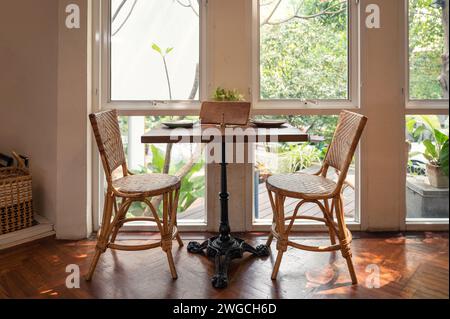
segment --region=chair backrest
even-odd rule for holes
[[[339,171],[340,175],[338,185],[343,183],[346,177],[350,165],[352,161],[357,147],[367,122],[367,118],[365,116],[355,113],[347,111],[343,111],[340,115],[337,127],[335,131],[333,139],[327,153],[324,163],[324,173],[326,173],[329,167],[332,167]]]
[[[90,120],[101,157],[105,172],[107,178],[111,177],[112,173],[121,166],[126,170],[126,161],[121,136],[116,110],[112,110],[108,111],[105,111],[89,115]]]

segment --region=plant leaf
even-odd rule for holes
[[[438,155],[435,145],[433,144],[431,140],[427,139],[428,140],[424,140],[423,143],[426,148],[426,152],[425,152],[424,156],[426,156],[429,161],[431,159],[427,157],[427,155],[433,159],[433,160],[437,160],[439,156]]]
[[[425,130],[427,128],[423,125],[422,125],[418,127],[414,130],[413,129],[412,135],[414,139],[418,139]]]
[[[413,135],[414,132],[414,128],[416,124],[416,121],[414,117],[410,117],[407,119],[406,128],[408,133],[412,135]]]
[[[163,170],[165,161],[165,157],[162,151],[155,146],[153,145],[151,146],[152,158],[152,166],[154,171],[152,172],[157,173],[161,173]]]
[[[174,48],[167,48],[166,50],[166,54],[168,54],[174,50]]]
[[[444,144],[441,150],[439,160],[442,168],[444,172],[447,177],[449,176],[449,141],[447,138],[447,140]]]
[[[444,133],[441,131],[437,129],[434,129],[434,135],[436,140],[439,145],[443,145],[448,139],[448,136]]]
[[[162,54],[162,50],[161,49],[157,44],[153,43],[152,45],[152,49],[157,52],[161,54]]]
[[[431,133],[434,134],[434,129],[440,129],[441,127],[440,122],[438,116],[434,115],[420,115],[419,118]]]

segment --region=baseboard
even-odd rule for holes
[[[43,238],[55,235],[54,226],[48,220],[40,216],[36,215],[35,219],[38,223],[37,225],[32,227],[11,233],[0,235],[0,250],[9,248],[26,243]]]

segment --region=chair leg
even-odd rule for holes
[[[114,195],[110,194],[105,194],[105,201],[103,215],[102,226],[100,230],[100,234],[97,240],[96,251],[93,259],[91,262],[90,268],[86,278],[87,281],[91,281],[96,268],[100,257],[106,250],[112,229],[111,221],[113,206]]]
[[[341,196],[335,200],[336,213],[338,221],[339,231],[340,232],[339,236],[339,240],[341,245],[341,249],[342,255],[346,260],[350,275],[352,280],[352,284],[357,285],[358,281],[352,260],[351,244],[350,246],[344,215],[343,206],[343,202]]]
[[[174,208],[173,209],[175,210],[174,215],[174,222],[175,226],[178,226],[177,220],[178,196],[179,196],[178,193],[175,197],[174,203],[173,204]],[[178,243],[179,247],[183,247],[184,245],[184,244],[178,231],[178,228],[177,230],[176,239]]]
[[[274,211],[276,223],[276,230],[278,234],[277,247],[278,252],[277,257],[272,274],[272,280],[276,280],[279,270],[284,252],[288,251],[287,250],[288,236],[288,230],[285,230],[285,220],[284,209],[285,197],[277,194],[274,204]]]
[[[179,233],[177,232],[176,238],[178,243],[179,247],[183,247],[184,245],[184,244],[181,238]]]
[[[276,215],[277,217],[276,209],[275,200],[274,202],[273,193],[269,190],[268,189],[268,194],[272,209],[273,213],[273,217],[272,224],[276,224]],[[271,230],[266,243],[266,246],[270,248],[274,238],[274,236]]]
[[[266,246],[270,248],[271,245],[274,237],[272,233],[270,233],[267,240],[266,245]]]
[[[172,254],[172,245],[173,227],[176,222],[176,217],[174,216],[176,213],[176,209],[175,202],[177,206],[178,198],[178,190],[174,199],[171,193],[167,193],[163,195],[163,216],[162,235],[161,233],[162,239],[161,243],[163,251],[165,251],[167,256],[171,274],[174,280],[178,278],[177,272],[175,266]],[[177,238],[178,241],[178,235]]]
[[[170,251],[169,249],[168,251],[166,251],[167,256],[170,269],[171,273],[173,279],[176,280],[178,277],[174,262],[171,249]]]
[[[280,251],[279,249],[277,257],[272,274],[271,278],[272,280],[276,280],[278,274],[282,259],[284,253],[281,249]]]
[[[111,238],[111,243],[115,243],[116,240],[121,227],[118,225],[121,225],[121,223],[125,218],[129,208],[131,204],[129,205],[125,203],[125,199],[123,199],[120,209],[117,212],[118,215],[116,219],[117,221],[113,227]]]
[[[329,202],[328,199],[326,199],[324,200],[325,204],[325,208],[327,212],[329,222],[333,222],[334,218],[334,216],[333,207],[330,208]],[[333,227],[330,223],[330,225],[328,225],[330,238],[331,244],[334,245],[336,244],[336,235]],[[326,215],[325,217],[327,217]]]
[[[93,258],[91,262],[89,270],[87,275],[86,276],[86,281],[91,281],[96,268],[100,257],[102,253],[99,249],[96,248],[94,257]]]

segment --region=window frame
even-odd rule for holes
[[[307,100],[295,99],[261,99],[260,89],[261,85],[260,54],[260,0],[253,0],[252,30],[252,86],[250,90],[253,107],[256,112],[261,111],[263,112],[275,110],[278,112],[290,112],[296,109],[312,110],[329,109],[358,109],[360,106],[360,94],[359,43],[359,27],[360,23],[359,12],[359,1],[348,0],[348,80],[348,99],[344,100],[320,99]]]
[[[249,90],[253,107],[252,115],[289,115],[296,116],[317,115],[321,116],[332,115],[338,115],[344,110],[361,111],[360,102],[360,24],[359,1],[348,0],[348,44],[348,69],[349,75],[348,100],[320,100],[282,99],[262,100],[260,94],[260,12],[259,8],[260,0],[252,0],[252,18],[250,22],[252,52],[251,63],[252,84]],[[366,183],[361,173],[361,169],[363,158],[360,153],[362,147],[358,147],[355,156],[355,219],[347,221],[347,226],[353,231],[363,230],[367,221],[367,217],[361,214],[362,208],[361,204],[362,198],[361,186]],[[249,231],[270,231],[272,221],[254,220],[254,202],[253,198],[254,186],[254,167],[248,169],[246,181],[247,198],[251,198],[251,204],[246,204],[247,208],[245,222],[245,228]],[[317,222],[305,221],[292,226],[294,231],[327,231],[327,227]]]
[[[110,10],[111,0],[101,0],[92,2],[92,43],[92,99],[93,111],[101,111],[114,109],[118,110],[120,116],[155,116],[198,115],[201,105],[200,101],[207,99],[208,80],[206,50],[207,52],[207,0],[200,0],[199,13],[199,33],[200,37],[199,60],[200,73],[199,94],[200,100],[188,101],[190,100],[180,101],[176,100],[170,101],[114,101],[110,100],[111,86],[111,70],[110,21],[111,17]],[[93,231],[98,231],[100,227],[103,204],[104,184],[104,174],[96,146],[92,142],[93,165],[92,180],[93,198],[92,202],[93,212]],[[205,220],[201,222],[193,221],[179,221],[179,231],[206,231],[211,229],[208,224],[213,218],[207,209],[208,201],[207,189],[205,195]],[[123,229],[127,231],[158,231],[157,226],[137,222],[124,225]],[[205,171],[205,183],[208,184],[208,170]]]
[[[405,101],[405,107],[407,111],[407,114],[412,114],[414,113],[427,111],[432,113],[438,115],[442,114],[442,110],[446,110],[448,111],[449,99],[411,99],[410,96],[410,23],[409,18],[410,0],[404,0],[404,9],[403,28],[400,29],[405,30],[404,44],[404,61],[403,65],[405,66],[405,76],[403,93]]]
[[[200,35],[199,56],[200,79],[199,88],[199,100],[141,100],[131,101],[123,100],[117,101],[111,100],[111,27],[111,16],[110,12],[111,4],[111,0],[100,0],[100,28],[99,32],[96,36],[101,37],[100,70],[100,77],[101,81],[96,92],[99,96],[101,109],[118,109],[122,115],[195,115],[199,110],[201,105],[200,101],[207,99],[207,66],[206,53],[207,49],[206,45],[207,31],[206,25],[207,21],[207,0],[200,0],[199,11],[199,37]]]
[[[403,0],[401,4],[402,6],[402,16],[399,22],[399,28],[400,32],[399,37],[401,41],[402,50],[401,63],[404,69],[403,76],[403,86],[402,90],[403,106],[403,114],[400,125],[406,133],[406,127],[405,120],[406,116],[419,114],[428,115],[449,115],[448,99],[422,100],[418,100],[410,99],[410,50],[409,46],[410,42],[409,0]],[[401,185],[405,193],[401,202],[400,224],[402,230],[409,231],[448,231],[449,218],[408,218],[406,206],[406,186],[407,170],[406,172],[407,163],[406,159],[401,160],[402,167],[399,171],[401,175],[402,181]]]

